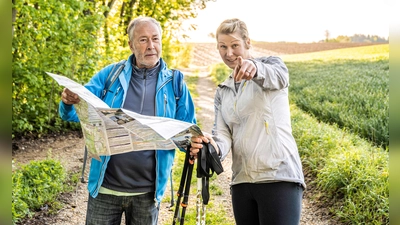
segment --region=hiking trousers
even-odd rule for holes
[[[95,199],[89,195],[88,205],[86,219],[86,225],[120,225],[121,223],[122,214],[125,213],[125,221],[126,225],[157,225],[159,209],[159,205],[156,205],[154,198],[154,192],[147,193],[133,196],[118,196],[99,193]]]
[[[300,219],[302,204],[303,188],[300,183],[286,182],[276,182],[272,183],[244,183],[231,186],[232,196],[232,202],[235,220],[237,225],[297,225],[300,223]]]

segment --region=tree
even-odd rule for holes
[[[325,41],[328,42],[330,37],[330,32],[327,30],[325,30]]]

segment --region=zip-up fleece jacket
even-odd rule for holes
[[[168,69],[166,63],[160,58],[160,70],[157,80],[155,102],[155,115],[161,117],[167,117],[195,124],[196,122],[194,104],[186,84],[182,81],[182,94],[178,100],[175,98],[172,79],[172,71]],[[176,152],[173,150],[156,150],[156,163],[155,202],[160,203],[164,194]],[[125,67],[104,98],[103,101],[112,108],[119,108],[124,105],[132,71],[132,66],[131,64],[133,55],[131,55],[125,63]],[[98,194],[100,188],[103,181],[106,169],[111,156],[100,156],[101,161],[92,158],[88,182],[88,190],[91,196],[95,198]],[[104,89],[106,80],[114,64],[107,66],[97,73],[85,86],[87,89],[100,98]],[[59,114],[63,120],[79,122],[79,119],[73,105],[67,105],[61,101],[59,105]]]
[[[232,185],[243,183],[257,183],[283,181],[300,183],[305,188],[303,172],[297,146],[292,134],[288,94],[289,78],[288,69],[279,57],[263,57],[252,60],[257,68],[256,76],[251,80],[242,80],[236,92],[234,80],[231,75],[217,88],[215,99],[215,122],[213,130],[213,136],[221,152],[221,159],[225,158],[229,151],[232,150]]]

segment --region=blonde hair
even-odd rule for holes
[[[130,41],[133,39],[134,31],[135,27],[140,23],[145,22],[150,22],[156,25],[159,31],[160,35],[161,38],[162,34],[162,29],[160,23],[155,19],[151,17],[140,17],[136,18],[131,21],[130,22],[127,29],[128,36]]]
[[[227,19],[222,22],[217,29],[216,34],[216,38],[218,42],[218,36],[219,34],[223,34],[228,35],[233,33],[238,32],[244,42],[246,47],[247,47],[249,50],[250,46],[247,42],[248,38],[249,40],[249,35],[248,30],[246,24],[242,21],[236,18],[232,18],[234,19]]]

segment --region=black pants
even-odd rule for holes
[[[302,205],[303,188],[299,183],[287,182],[276,182],[274,183],[248,183],[233,185],[232,187],[232,201],[235,220],[237,225],[299,225]]]

